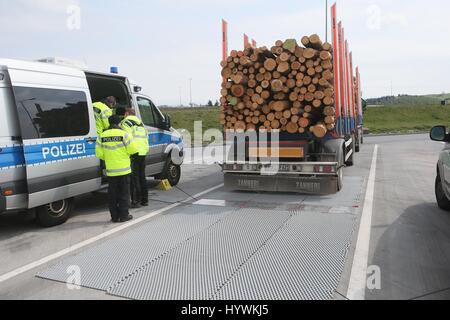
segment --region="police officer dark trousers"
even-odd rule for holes
[[[131,167],[131,162],[130,157],[138,152],[132,136],[120,128],[121,117],[116,116],[109,117],[110,128],[101,134],[97,141],[96,152],[98,158],[105,161],[109,185],[109,205],[112,221],[116,223],[129,221],[134,218],[129,214],[130,198],[130,177],[132,172]]]
[[[149,152],[149,144],[148,133],[142,121],[136,117],[134,109],[129,109],[126,111],[125,118],[121,124],[121,128],[133,136],[138,152],[139,153],[132,156],[132,168],[131,191],[132,207],[135,208],[148,205],[148,189],[145,171],[146,169],[146,157]]]

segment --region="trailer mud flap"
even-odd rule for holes
[[[6,197],[2,195],[0,195],[0,214],[6,211],[7,208]]]
[[[265,192],[279,192],[322,195],[334,194],[338,192],[338,178],[331,176],[320,178],[297,177],[285,176],[267,176],[251,175],[225,174],[225,188],[229,191],[242,191]]]

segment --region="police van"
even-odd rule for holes
[[[65,223],[73,209],[73,200],[76,196],[100,190],[105,187],[105,179],[95,152],[97,135],[93,104],[108,96],[116,96],[119,106],[132,106],[149,131],[150,152],[147,158],[147,176],[159,179],[168,179],[172,185],[178,184],[181,176],[181,165],[183,161],[183,143],[181,135],[171,127],[170,117],[163,115],[150,98],[140,93],[141,88],[131,83],[127,78],[117,74],[90,72],[79,68],[47,63],[0,59],[0,213],[35,209],[37,221],[45,228]]]

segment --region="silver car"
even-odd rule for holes
[[[437,202],[439,207],[444,210],[450,211],[450,134],[447,133],[447,128],[444,126],[435,126],[431,131],[430,136],[431,140],[441,142],[447,143],[444,149],[441,151],[437,168],[437,175],[435,185],[435,190]]]

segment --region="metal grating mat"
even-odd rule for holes
[[[238,270],[280,230],[291,216],[290,212],[285,212],[251,209],[241,209],[222,220],[212,227],[197,235],[176,249],[117,285],[107,292],[110,294],[133,299],[146,300],[210,300],[218,290],[229,281]]]
[[[347,207],[351,208],[355,206],[360,206],[362,202],[362,196],[365,190],[365,178],[361,177],[344,177],[344,188],[338,193],[333,195],[323,196],[308,196],[304,201],[303,205],[314,205],[336,207]]]
[[[271,197],[260,194],[255,195],[238,193],[234,203],[226,202],[227,207],[186,205],[174,209],[124,233],[117,235],[66,259],[39,274],[38,277],[65,283],[69,276],[67,270],[69,266],[79,266],[82,273],[82,286],[105,291],[112,295],[134,299],[171,300],[239,299],[246,300],[267,300],[332,299],[341,277],[360,210],[359,206],[365,182],[363,178],[351,177],[346,179],[346,186],[341,193],[328,197],[311,197],[285,196],[291,201],[275,203]],[[211,199],[220,199],[221,191],[210,195]],[[239,207],[232,207],[239,202]]]
[[[225,300],[331,300],[339,284],[345,264],[357,218],[350,215],[338,215],[320,214],[309,212],[302,212],[291,219],[252,259],[247,262],[225,286],[214,295],[213,299]]]
[[[107,240],[97,246],[89,248],[75,255],[63,260],[59,263],[38,274],[37,277],[66,283],[69,276],[67,272],[69,266],[78,266],[81,271],[81,283],[83,287],[106,291],[116,283],[135,272],[141,267],[160,258],[198,233],[212,226],[235,210],[228,208],[224,208],[201,206],[182,206],[172,210],[170,214],[161,215],[138,227],[127,232]]]

